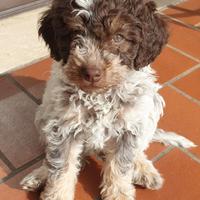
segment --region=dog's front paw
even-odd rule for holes
[[[149,189],[153,190],[157,190],[161,188],[163,184],[163,179],[159,173],[155,168],[149,168],[148,170],[148,168],[144,170],[141,170],[138,174],[134,175],[133,182],[135,184],[140,185]]]
[[[68,194],[68,195],[65,193],[59,192],[61,191],[46,193],[48,192],[43,191],[40,196],[40,200],[72,200],[74,199],[72,194]]]
[[[105,198],[102,197],[102,200],[134,200],[136,199],[132,196],[129,197],[123,194],[119,194],[119,195],[114,197],[110,196],[109,196]]]
[[[58,199],[57,198],[55,195],[48,195],[47,193],[43,192],[42,192],[40,196],[40,200],[60,200]]]
[[[102,200],[135,200],[135,189],[134,187],[122,188],[117,187],[119,186],[115,187],[117,186],[114,186],[110,187],[104,187],[101,192]]]
[[[135,200],[135,198],[133,197],[128,197],[125,195],[121,194],[119,195],[116,197],[117,196],[113,197],[109,197],[103,198],[102,196],[101,200]]]
[[[34,191],[41,187],[41,186],[43,183],[43,181],[39,178],[41,177],[38,177],[33,174],[30,174],[24,178],[20,183],[20,184],[24,190],[30,191]]]
[[[33,191],[37,190],[39,188],[45,184],[47,178],[48,172],[47,168],[44,166],[39,167],[41,168],[36,169],[29,174],[22,180],[20,184],[24,190]]]

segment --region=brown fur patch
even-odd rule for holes
[[[63,62],[63,66],[68,66],[68,69],[65,69],[66,75],[71,81],[80,87],[85,90],[105,90],[120,83],[123,79],[122,75],[129,67],[129,70],[136,69],[136,70],[147,65],[152,62],[160,52],[163,46],[167,41],[168,35],[165,23],[161,16],[155,12],[155,3],[151,1],[147,2],[143,0],[126,0],[122,1],[118,0],[112,0],[108,1],[104,0],[98,0],[90,6],[89,11],[84,11],[92,14],[89,18],[82,14],[77,15],[76,9],[82,9],[72,1],[68,0],[54,0],[52,7],[45,13],[41,20],[41,25],[38,33],[44,38],[51,51],[51,55],[55,60]],[[99,82],[92,85],[84,81],[80,72],[82,67],[90,67],[98,67],[104,70],[102,78]],[[84,49],[85,47],[85,43],[76,38],[81,37],[93,43],[93,50],[87,49],[88,56],[82,56],[82,60],[76,53],[75,50],[77,45]],[[104,57],[105,52],[119,59],[121,67],[115,67],[113,62],[108,63],[105,56]]]

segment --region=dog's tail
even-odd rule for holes
[[[160,142],[166,145],[172,145],[177,147],[188,148],[195,147],[198,145],[196,145],[191,141],[184,137],[176,134],[177,133],[172,132],[168,132],[161,129],[157,129],[154,135],[153,140],[154,141],[156,142]]]

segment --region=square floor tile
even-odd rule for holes
[[[198,145],[200,145],[200,128],[199,121],[200,111],[200,107],[195,103],[194,103],[185,97],[173,90],[173,89],[167,87],[163,89],[162,88],[161,92],[166,102],[166,107],[164,111],[164,116],[161,120],[159,124],[160,127],[166,130],[170,131],[174,131],[181,135],[185,136],[186,137],[191,140]],[[199,149],[200,147],[199,146],[195,148],[190,149],[192,150],[195,149]]]
[[[199,88],[200,84],[200,69],[197,70],[191,73],[185,77],[175,82],[174,85],[188,94],[193,97],[199,100],[200,100],[200,86]]]
[[[200,1],[198,0],[188,0],[176,5],[169,6],[169,9],[166,9],[164,12],[165,14],[169,16],[180,20],[186,23],[188,23],[194,25],[200,22]]]
[[[170,22],[169,24],[170,36],[169,40],[169,44],[177,48],[194,57],[198,59],[200,59],[200,32],[187,28],[182,25],[178,25],[174,22]]]
[[[189,58],[175,51],[170,48],[166,47],[167,48],[164,48],[162,52],[154,62],[152,65],[155,70],[157,71],[158,81],[162,83],[168,81],[188,69],[196,65],[197,63]]]
[[[42,152],[42,148],[39,142],[39,136],[34,126],[34,118],[37,105],[21,91],[4,78],[0,83],[0,85],[5,91],[0,93],[0,146],[1,150],[5,155],[12,163],[16,168],[22,165],[36,157]]]
[[[160,161],[156,162],[155,166],[160,172],[163,176],[165,180],[163,188],[157,191],[153,191],[146,189],[138,189],[136,195],[138,200],[142,200],[146,199],[151,200],[195,200],[199,199],[200,195],[200,189],[199,191],[200,185],[200,164],[199,164],[183,153],[176,149],[165,155]]]
[[[11,74],[18,83],[19,83],[34,96],[38,99],[42,99],[41,98],[43,94],[46,82],[50,75],[51,66],[52,60],[50,59],[46,59],[42,61],[27,67],[23,69],[19,70],[16,71]]]
[[[5,184],[1,185],[0,186],[0,197],[2,200],[6,199],[4,200],[38,200],[38,196],[37,193],[29,193],[18,189],[12,188]]]

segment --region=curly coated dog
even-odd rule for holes
[[[33,191],[44,185],[44,190],[40,195],[41,200],[73,200],[77,177],[81,167],[81,161],[90,153],[103,154],[104,162],[102,173],[101,196],[103,200],[131,200],[135,199],[134,183],[152,189],[159,189],[162,185],[163,179],[150,160],[148,160],[144,152],[152,141],[156,141],[177,146],[188,148],[196,145],[183,137],[157,128],[157,124],[163,112],[164,101],[158,92],[161,87],[156,81],[156,76],[150,65],[160,53],[163,46],[167,43],[168,35],[166,24],[163,19],[156,11],[156,7],[154,2],[147,0],[54,0],[49,10],[46,11],[40,21],[39,33],[47,44],[54,60],[50,79],[48,80],[42,103],[39,107],[36,116],[35,123],[46,148],[46,156],[42,166],[24,178],[21,183],[24,189]]]

